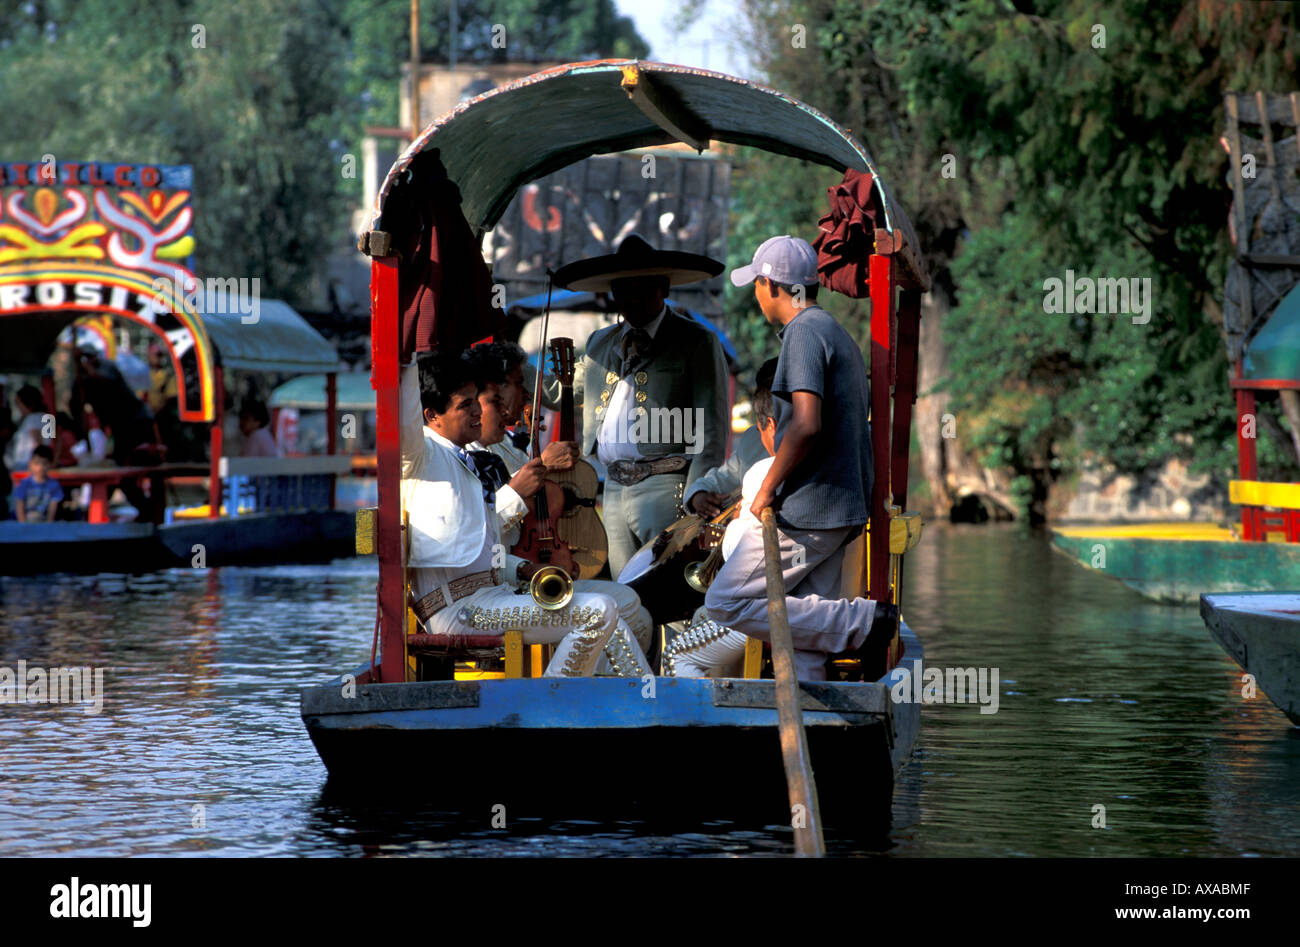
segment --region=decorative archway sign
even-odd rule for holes
[[[43,366],[60,330],[85,315],[108,314],[149,328],[168,352],[177,375],[179,417],[186,422],[212,422],[216,416],[216,377],[212,345],[193,301],[200,282],[193,271],[192,167],[188,166],[59,161],[47,154],[40,162],[0,163],[0,341],[0,368],[16,369]]]

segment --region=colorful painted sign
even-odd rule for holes
[[[193,271],[192,167],[57,161],[49,154],[40,162],[0,163],[0,319],[9,315],[47,314],[70,321],[90,313],[108,314],[144,325],[158,335],[171,353],[179,384],[179,414],[183,421],[208,421],[214,418],[213,352],[200,318],[187,298],[200,284]]]

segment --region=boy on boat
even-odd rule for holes
[[[705,606],[701,606],[684,632],[676,637],[664,652],[664,671],[667,676],[684,677],[723,676],[743,658],[748,636],[711,620]],[[760,369],[758,382],[767,384],[755,392],[752,402],[755,415],[755,432],[766,455],[743,472],[740,512],[727,526],[721,543],[724,562],[730,557],[746,531],[761,531],[760,523],[750,508],[762,485],[773,462],[775,451],[775,425],[773,397],[769,387],[772,375]]]
[[[740,288],[753,282],[755,298],[766,320],[778,329],[781,351],[772,387],[776,420],[774,458],[749,508],[756,520],[769,505],[775,508],[788,614],[799,680],[824,680],[827,654],[855,651],[869,680],[883,672],[885,653],[898,619],[897,606],[861,598],[840,598],[842,563],[846,544],[860,534],[867,521],[874,469],[867,412],[870,404],[866,366],[855,342],[828,312],[815,304],[819,284],[816,253],[808,242],[785,234],[763,242],[750,263],[731,272],[732,283]],[[762,530],[753,527],[745,532],[708,590],[705,603],[710,620],[753,637],[770,639]]]
[[[481,474],[467,447],[481,435],[481,411],[473,368],[459,355],[438,352],[427,358],[422,370],[413,363],[401,369],[401,447],[403,507],[408,513],[409,561],[415,613],[427,632],[443,635],[490,634],[515,629],[524,631],[524,644],[559,643],[545,672],[547,676],[591,676],[608,643],[621,624],[616,603],[606,595],[577,591],[564,609],[546,610],[518,594],[505,580],[528,582],[539,566],[504,553],[494,504],[495,492],[485,472]]]
[[[53,463],[53,453],[50,447],[42,444],[34,448],[28,462],[29,475],[14,488],[12,498],[16,518],[19,522],[34,523],[56,521],[58,508],[65,495],[61,484],[49,477],[48,473]]]
[[[506,445],[506,427],[510,405],[510,369],[518,369],[525,357],[522,349],[512,343],[476,345],[465,354],[477,377],[481,415],[481,436],[470,446],[480,467],[500,470],[494,479],[496,511],[505,547],[513,547],[520,539],[520,525],[530,510],[527,500],[540,492],[546,470],[570,470],[577,455],[577,443],[559,441],[549,445],[540,458],[532,460],[512,445]],[[622,623],[607,651],[611,670],[617,675],[639,677],[652,671],[643,651],[653,640],[654,623],[634,590],[609,580],[574,579],[574,592],[604,593],[616,601]],[[567,549],[561,548],[551,562],[575,577],[578,569]]]

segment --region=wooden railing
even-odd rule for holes
[[[1231,502],[1243,507],[1243,539],[1247,541],[1268,541],[1275,536],[1286,542],[1300,542],[1300,483],[1276,483],[1247,480],[1232,480],[1229,485],[1229,497]]]
[[[219,467],[222,503],[227,515],[235,516],[253,513],[318,511],[332,509],[334,505],[334,487],[337,476],[351,472],[351,462],[348,456],[327,455],[282,458],[272,457],[222,458]]]

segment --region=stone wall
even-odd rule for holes
[[[1084,467],[1072,496],[1060,496],[1056,505],[1060,519],[1094,521],[1223,521],[1230,513],[1225,485],[1207,474],[1191,475],[1186,463],[1175,459],[1167,461],[1161,468],[1136,476],[1118,473],[1109,464]]]

